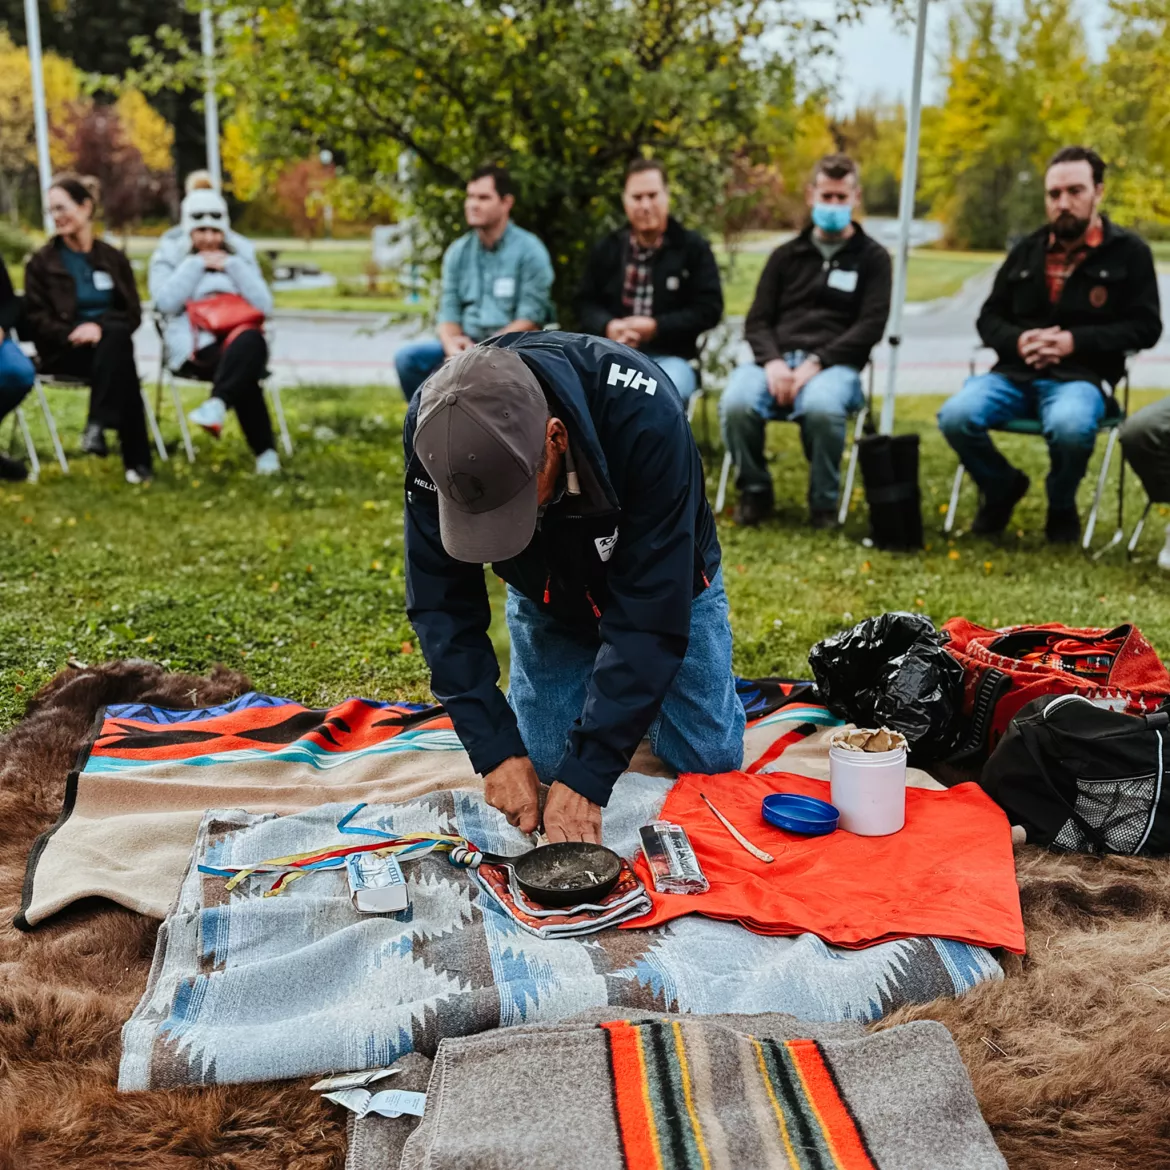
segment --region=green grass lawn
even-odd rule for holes
[[[995,253],[969,252],[945,252],[930,250],[916,250],[911,253],[907,276],[907,300],[912,301],[926,301],[955,294],[967,280],[1001,261],[1002,255]],[[738,251],[732,264],[722,251],[717,251],[723,273],[726,314],[731,315],[744,315],[750,306],[760,274],[767,259],[766,253]]]
[[[413,304],[398,296],[370,294],[356,289],[350,292],[327,289],[306,290],[274,290],[274,301],[277,309],[298,311],[359,312],[387,313],[403,316],[418,316],[426,314],[431,307],[425,299]]]
[[[234,421],[218,446],[200,436],[196,466],[174,457],[148,489],[127,488],[118,461],[74,456],[69,478],[47,468],[40,484],[0,485],[0,730],[12,725],[33,693],[72,658],[87,662],[143,656],[175,669],[205,671],[218,662],[249,672],[258,688],[320,705],[351,695],[422,698],[427,695],[427,672],[405,614],[401,530],[403,405],[396,390],[316,387],[285,392],[297,451],[280,480],[257,480]],[[941,536],[941,517],[955,463],[931,424],[938,399],[914,398],[899,404],[899,426],[923,433],[923,488],[929,547],[921,553],[897,555],[864,549],[864,509],[855,509],[843,533],[812,533],[802,525],[806,472],[795,427],[776,425],[769,432],[781,508],[778,520],[758,530],[740,530],[723,518],[720,528],[736,644],[736,668],[745,673],[807,675],[807,651],[815,641],[871,614],[901,607],[925,612],[938,621],[959,613],[989,624],[1049,620],[1104,626],[1136,620],[1163,654],[1170,654],[1170,590],[1153,563],[1165,519],[1154,516],[1132,565],[1116,552],[1097,564],[1073,550],[1051,551],[1042,540],[1043,496],[1036,486],[1018,511],[1019,527],[1001,542]],[[54,391],[55,406],[72,456],[83,419],[82,396]],[[1042,444],[1021,438],[1005,445],[1039,484],[1045,470]],[[968,487],[959,520],[969,524],[975,499]],[[498,618],[492,633],[501,652],[507,637]],[[711,495],[720,456],[708,459]],[[1131,485],[1131,522],[1140,496]],[[502,594],[492,578],[496,613]],[[176,430],[168,411],[163,430]]]

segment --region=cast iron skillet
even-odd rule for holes
[[[611,850],[601,845],[579,842],[561,842],[537,847],[526,853],[512,857],[483,853],[483,862],[508,867],[523,894],[534,902],[549,908],[560,908],[589,903],[594,905],[614,888],[620,875],[621,858]]]

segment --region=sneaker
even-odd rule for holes
[[[1048,542],[1055,544],[1072,544],[1079,541],[1081,534],[1081,525],[1078,513],[1075,508],[1057,509],[1049,507],[1045,530]]]
[[[741,494],[734,512],[734,521],[738,526],[751,527],[758,526],[762,521],[770,517],[773,511],[773,499],[771,493],[766,491],[749,491]]]
[[[152,468],[145,466],[132,467],[125,470],[125,479],[128,484],[135,485],[141,485],[150,483],[153,478]]]
[[[85,453],[100,457],[108,456],[109,451],[102,427],[98,424],[90,422],[86,425],[80,444],[81,450]]]
[[[278,454],[275,449],[270,448],[259,455],[256,460],[255,473],[262,476],[278,474],[282,470]]]
[[[0,480],[15,482],[20,482],[26,480],[28,476],[28,471],[23,461],[12,459],[0,453]]]
[[[971,534],[983,536],[992,536],[1001,534],[1009,523],[1015,506],[1027,492],[1030,486],[1029,477],[1021,472],[1016,472],[1016,481],[1009,495],[1002,500],[992,501],[983,498],[971,528]]]
[[[810,527],[816,530],[825,530],[837,527],[837,509],[810,509],[809,521]]]
[[[1157,560],[1158,567],[1163,571],[1170,572],[1170,525],[1167,525],[1166,532],[1166,541],[1164,546],[1159,553]]]
[[[220,437],[226,417],[226,406],[222,399],[215,397],[209,397],[205,402],[189,413],[188,417],[191,422],[199,426],[216,438]]]

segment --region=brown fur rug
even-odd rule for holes
[[[341,1109],[319,1102],[303,1082],[129,1094],[115,1092],[121,1026],[142,994],[153,952],[157,923],[102,902],[78,906],[27,935],[13,929],[26,857],[34,839],[59,813],[66,775],[100,705],[136,701],[179,707],[221,702],[249,688],[246,677],[220,668],[209,679],[170,674],[145,663],[119,663],[63,673],[35,698],[24,721],[0,742],[0,1121],[0,1170],[341,1170],[346,1145]],[[1024,847],[1017,855],[1030,954],[1006,957],[1006,981],[984,985],[963,997],[899,1011],[879,1026],[921,1017],[942,1020],[953,1032],[972,1076],[981,1108],[1013,1170],[1101,1170],[1170,1167],[1170,861],[1055,856]]]

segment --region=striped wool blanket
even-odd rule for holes
[[[628,1170],[1005,1170],[1006,1165],[980,1112],[959,1052],[945,1027],[934,1022],[915,1022],[870,1035],[775,1015],[671,1019],[609,1012],[601,1026],[591,1020],[443,1041],[430,1071],[423,1122],[366,1118],[354,1125],[348,1170],[453,1170],[472,1165],[482,1170]]]
[[[263,896],[273,878],[251,878],[227,892],[224,877],[209,872],[342,844],[336,826],[350,806],[329,805],[285,816],[222,809],[206,813],[176,906],[162,925],[148,988],[125,1028],[119,1086],[124,1090],[265,1080],[385,1065],[412,1051],[433,1055],[441,1039],[561,1019],[590,1008],[615,1007],[694,1013],[783,1011],[810,1020],[872,1020],[899,1006],[959,993],[1003,974],[988,950],[938,939],[907,938],[862,950],[837,950],[810,934],[786,938],[756,936],[736,925],[692,916],[649,930],[608,930],[581,938],[544,939],[523,931],[468,874],[437,853],[405,863],[412,905],[401,915],[367,916],[354,910],[343,871],[323,870],[295,882],[276,898]],[[454,790],[362,810],[363,825],[397,834],[428,832],[459,834],[494,852],[518,854],[530,844],[473,790]],[[639,827],[656,816],[672,780],[629,774],[619,784],[602,822],[606,843],[627,856],[637,851]]]
[[[250,692],[219,706],[180,710],[134,703],[103,707],[68,779],[61,816],[31,849],[17,927],[30,929],[83,897],[99,896],[160,920],[175,901],[205,810],[235,807],[258,813],[289,813],[333,802],[394,802],[441,790],[481,787],[482,783],[441,708],[354,698],[327,709],[311,708],[290,699]],[[745,737],[745,764],[762,759],[761,769],[778,768],[819,779],[828,779],[828,734],[841,723],[823,707],[800,699],[807,686],[764,680],[764,684],[742,684],[750,720]],[[667,772],[643,744],[631,765],[631,771],[662,776]],[[926,775],[911,771],[910,784],[934,784]],[[774,711],[774,703],[797,699]]]

